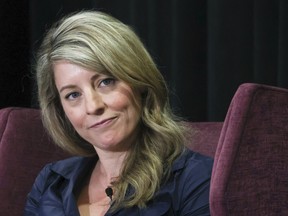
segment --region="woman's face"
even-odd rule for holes
[[[64,111],[73,126],[80,136],[92,144],[97,152],[99,149],[113,151],[126,151],[135,140],[137,135],[137,130],[140,117],[140,94],[135,92],[125,83],[112,77],[88,70],[74,64],[64,61],[59,61],[54,66],[55,81]]]

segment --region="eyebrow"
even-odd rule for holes
[[[78,87],[75,85],[66,85],[62,87],[61,87],[59,91],[60,94],[62,92],[66,89],[70,89]],[[94,83],[96,79],[97,80],[101,75],[102,74],[98,74],[98,73],[94,75],[90,78],[91,83]]]
[[[67,86],[63,86],[59,91],[59,93],[60,93],[66,89],[71,89],[77,87],[74,85],[65,85]]]

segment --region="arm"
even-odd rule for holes
[[[212,169],[213,161],[210,159],[206,159],[201,161],[191,161],[187,166],[183,174],[183,180],[180,184],[184,186],[181,188],[181,206],[180,210],[179,215],[184,216],[209,216],[210,214],[209,203],[210,181]]]

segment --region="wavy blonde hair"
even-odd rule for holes
[[[184,150],[184,141],[183,130],[172,113],[168,101],[168,92],[165,80],[157,68],[151,57],[138,37],[131,28],[114,18],[104,13],[95,11],[82,11],[63,18],[48,31],[39,50],[36,63],[39,102],[42,112],[43,122],[45,126],[57,145],[73,154],[88,156],[97,154],[93,147],[77,134],[64,113],[54,81],[53,65],[56,61],[64,60],[88,69],[102,73],[107,73],[127,83],[131,88],[142,92],[141,122],[141,132],[131,152],[127,157],[120,176],[113,184],[116,191],[113,208],[137,206],[144,207],[147,201],[151,200],[161,183],[167,179],[172,164],[175,160]],[[134,192],[130,197],[124,197],[127,191],[130,186]]]

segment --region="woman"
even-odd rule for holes
[[[56,143],[64,149],[78,156],[47,165],[39,174],[28,197],[24,215],[150,215],[209,215],[209,190],[212,160],[185,148],[184,131],[169,108],[167,86],[157,67],[139,39],[129,27],[109,15],[100,12],[84,11],[69,16],[61,20],[48,31],[40,48],[37,59],[37,79],[40,105],[42,112],[44,125]]]

